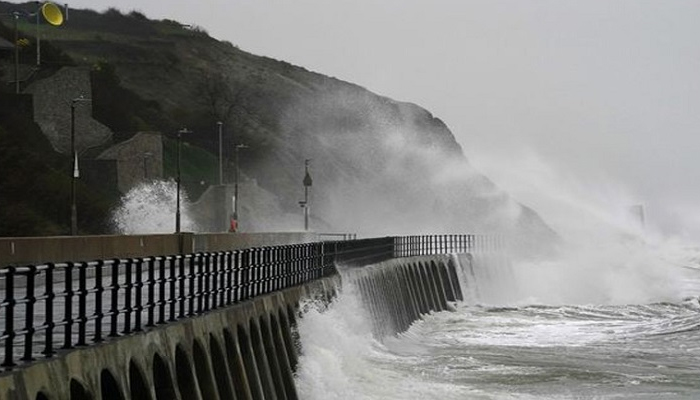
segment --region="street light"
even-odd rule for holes
[[[223,159],[222,138],[223,122],[219,121],[217,122],[218,128],[219,150],[219,185],[223,185]]]
[[[144,181],[148,179],[148,173],[147,162],[153,155],[153,153],[147,151],[143,153],[143,169]]]
[[[181,233],[181,222],[180,199],[181,175],[181,135],[191,133],[193,132],[185,128],[183,128],[177,132],[177,177],[176,184],[177,182],[176,205],[176,233]]]
[[[238,194],[239,190],[240,173],[239,162],[239,149],[245,149],[250,147],[244,144],[235,144],[234,147],[235,177],[234,186],[233,213],[231,224],[230,231],[234,232],[238,230],[238,210],[239,198]]]
[[[71,182],[71,235],[73,236],[77,235],[77,217],[76,194],[76,188],[77,180],[79,177],[79,173],[78,154],[76,150],[75,131],[75,110],[78,103],[89,102],[92,100],[81,96],[71,100],[71,136],[70,140],[71,154],[73,161],[73,170]]]
[[[299,202],[300,206],[304,209],[304,228],[307,232],[309,228],[309,210],[308,191],[312,184],[312,179],[309,173],[309,167],[310,159],[305,159],[305,176],[303,180],[304,190],[305,195],[304,200]]]
[[[40,65],[40,34],[39,27],[42,15],[47,22],[52,25],[57,26],[61,25],[64,20],[63,14],[58,6],[50,2],[41,3],[37,1],[36,4],[43,4],[38,7],[36,13],[21,13],[28,17],[36,16],[36,52],[36,64],[38,68]],[[15,45],[14,63],[15,93],[20,94],[19,65],[19,48],[18,25],[20,14],[19,10],[14,12],[1,15],[12,15],[14,22],[14,47]]]

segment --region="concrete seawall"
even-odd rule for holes
[[[73,349],[49,359],[18,367],[0,376],[0,400],[123,400],[127,399],[160,400],[297,399],[294,377],[299,349],[295,326],[300,301],[311,299],[329,300],[336,295],[337,287],[353,285],[359,292],[364,306],[372,317],[375,337],[381,338],[403,332],[424,314],[452,309],[451,303],[464,298],[459,281],[459,266],[450,255],[432,255],[394,259],[367,266],[342,269],[341,274],[282,290],[192,318],[183,319],[119,338],[109,338],[93,346]]]
[[[222,251],[255,247],[314,242],[318,240],[317,234],[305,232],[291,232],[287,233],[196,233],[137,235],[65,236],[59,237],[30,237],[0,238],[0,268],[10,265],[19,265],[38,264],[48,262],[85,261],[115,258],[126,258]]]
[[[94,399],[98,400],[141,399],[145,400],[292,399],[297,399],[293,378],[297,360],[297,350],[294,325],[299,302],[303,299],[323,298],[328,299],[334,295],[339,279],[338,275],[264,296],[195,318],[186,319],[139,333],[81,349],[72,350],[63,355],[29,365],[0,376],[0,400],[71,400]]]
[[[449,255],[434,255],[395,259],[368,266],[343,271],[343,276],[358,288],[364,306],[372,317],[375,336],[379,338],[408,330],[411,324],[425,314],[453,309],[449,302],[461,301],[464,297],[459,283],[457,265]]]

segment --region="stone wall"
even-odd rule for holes
[[[117,144],[111,147],[100,154],[96,159],[103,160],[116,160],[118,188],[120,192],[125,193],[138,183],[155,179],[161,179],[163,176],[163,154],[162,135],[158,132],[140,132],[128,140]]]
[[[90,73],[88,67],[64,67],[52,76],[38,81],[29,86],[25,92],[34,94],[34,110],[35,120],[51,143],[55,150],[65,154],[70,153],[71,119],[71,106],[72,100],[81,97],[90,98],[92,92],[90,78]],[[75,131],[76,149],[79,153],[90,148],[105,144],[112,138],[112,132],[105,126],[92,118],[92,104],[88,101],[80,101],[75,108]]]
[[[172,234],[142,235],[118,235],[62,237],[8,238],[0,238],[0,268],[10,265],[18,265],[39,264],[48,262],[89,261],[101,259],[143,257],[184,253],[222,251],[254,247],[314,242],[318,240],[318,236],[312,233],[293,232],[289,233],[217,234],[202,234],[184,233],[180,235]]]

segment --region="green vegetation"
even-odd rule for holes
[[[212,154],[198,147],[191,145],[183,140],[181,147],[181,173],[182,185],[190,200],[196,200],[206,189],[209,184],[218,184],[218,159]],[[163,153],[164,175],[175,177],[177,174],[177,140],[175,136],[164,139]]]
[[[37,125],[22,116],[3,114],[0,120],[0,168],[3,172],[0,176],[0,236],[61,235],[68,234],[70,230],[70,159],[55,152]],[[78,179],[77,194],[78,219],[80,231],[86,233],[107,232],[109,223],[105,218],[115,198],[114,194],[87,187]]]

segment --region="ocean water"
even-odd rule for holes
[[[345,283],[339,296],[329,306],[317,309],[312,304],[299,321],[302,351],[296,381],[301,399],[659,399],[700,399],[700,269],[696,249],[651,249],[642,244],[626,244],[596,252],[572,253],[559,259],[534,262],[510,262],[502,257],[478,255],[470,267],[463,256],[454,256],[462,266],[460,280],[466,299],[454,305],[456,310],[426,315],[401,334],[379,338],[373,336],[372,322],[354,286]]]

